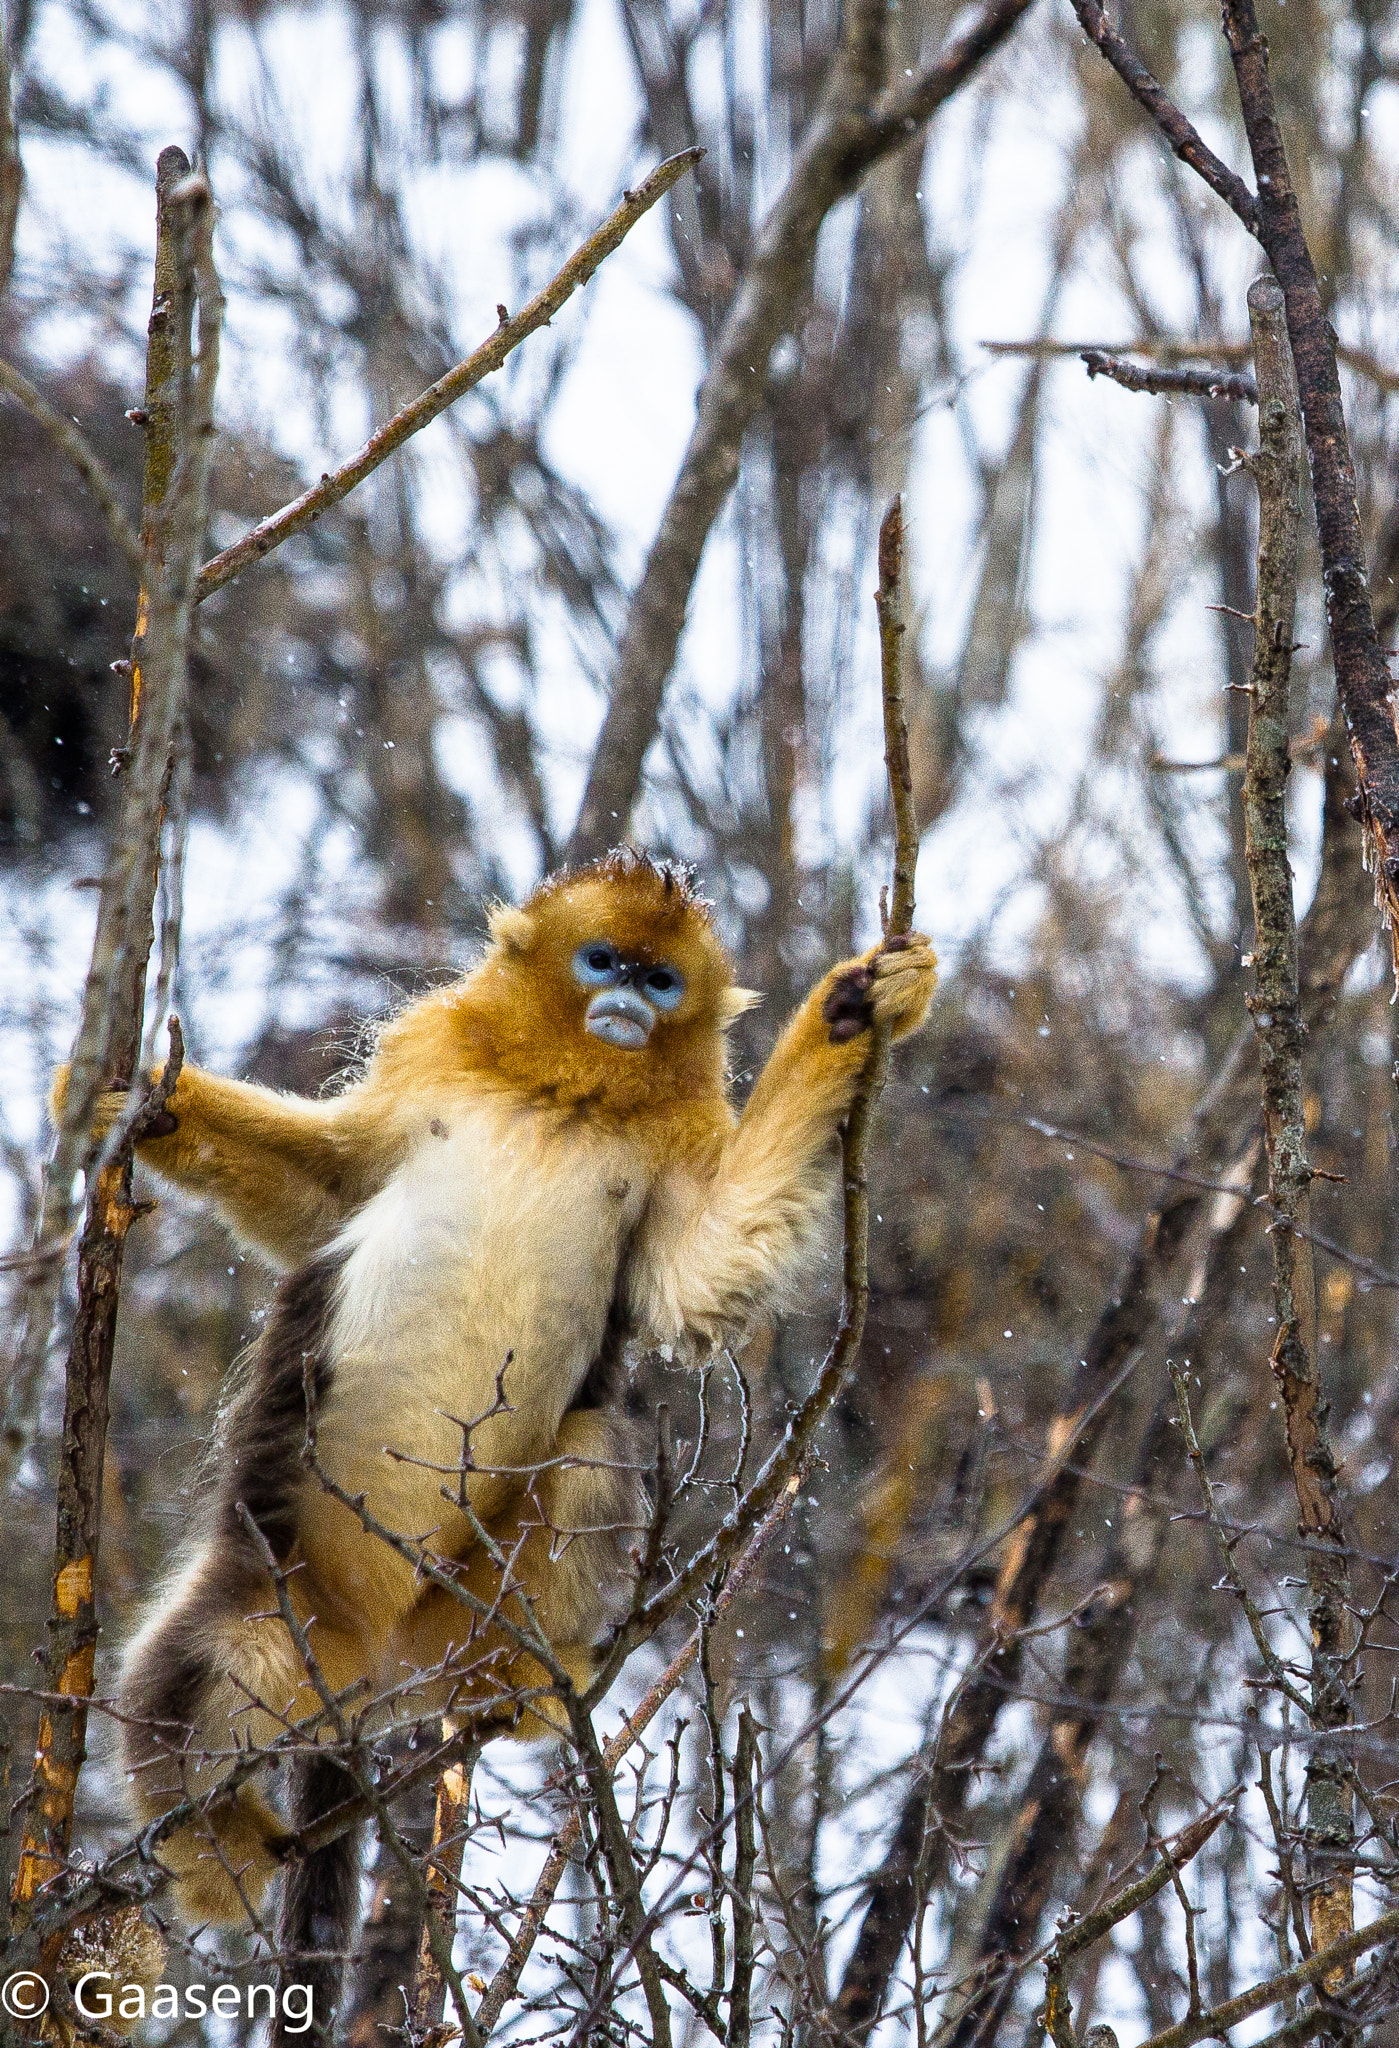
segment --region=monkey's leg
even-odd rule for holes
[[[624,1610],[632,1576],[631,1553],[643,1540],[647,1522],[640,1464],[631,1428],[613,1410],[575,1410],[564,1415],[553,1452],[512,1508],[490,1524],[490,1534],[507,1562],[510,1584],[503,1588],[501,1571],[479,1544],[462,1563],[460,1582],[481,1606],[523,1631],[527,1624],[519,1587],[555,1656],[577,1688],[586,1688],[594,1668],[594,1646],[608,1624]],[[404,1631],[403,1666],[435,1674],[422,1702],[451,1712],[498,1703],[501,1721],[528,1740],[566,1724],[566,1713],[551,1692],[548,1669],[488,1613],[485,1618],[437,1587],[427,1590]]]
[[[197,1552],[168,1594],[156,1607],[126,1653],[118,1689],[123,1714],[122,1751],[133,1815],[142,1826],[186,1800],[206,1801],[199,1813],[162,1839],[155,1854],[174,1876],[176,1908],[188,1922],[246,1923],[263,1915],[271,1882],[280,1868],[287,1824],[269,1800],[265,1770],[246,1777],[222,1796],[216,1796],[247,1747],[270,1744],[292,1722],[315,1712],[317,1701],[294,1641],[277,1614],[275,1589],[247,1555],[212,1545]],[[315,1654],[331,1687],[341,1689],[366,1670],[366,1646],[349,1635],[315,1625],[310,1633]],[[294,1598],[300,1607],[310,1591],[293,1579]]]
[[[283,1991],[294,1985],[302,1991],[291,2014],[282,2000],[272,2038],[273,2048],[293,2048],[307,2039],[300,2006],[308,1992],[314,2035],[331,2039],[357,1923],[364,1830],[362,1824],[288,1866],[278,1931]],[[355,1795],[353,1778],[331,1756],[302,1756],[293,1762],[289,1803],[292,1825],[299,1830]]]
[[[643,1462],[635,1429],[612,1408],[570,1410],[561,1420],[553,1459],[542,1468],[516,1513],[517,1526],[529,1532],[521,1554],[520,1575],[542,1629],[566,1666],[571,1657],[591,1675],[592,1650],[606,1628],[624,1612],[635,1573],[631,1555],[644,1546],[649,1519],[643,1481]]]

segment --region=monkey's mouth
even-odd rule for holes
[[[587,1032],[620,1049],[639,1050],[647,1044],[654,1021],[654,1014],[643,998],[630,989],[624,987],[605,990],[594,997],[585,1013],[585,1028]]]

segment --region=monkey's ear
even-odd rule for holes
[[[731,986],[723,991],[719,999],[719,1022],[721,1030],[727,1028],[739,1017],[762,1003],[764,996],[759,992],[735,986]]]
[[[522,955],[528,952],[534,944],[537,934],[535,922],[524,910],[501,903],[492,906],[488,913],[488,928],[492,941],[505,952]]]

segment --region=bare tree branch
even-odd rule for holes
[[[1097,0],[1073,0],[1074,10],[1085,33],[1107,59],[1139,103],[1145,108],[1177,157],[1188,165],[1227,203],[1250,233],[1259,232],[1259,204],[1240,178],[1218,158],[1109,21]]]
[[[1399,741],[1387,665],[1376,634],[1358,509],[1355,471],[1339,381],[1336,349],[1306,236],[1278,120],[1268,68],[1267,48],[1252,0],[1226,0],[1224,22],[1259,192],[1257,200],[1208,150],[1180,111],[1130,52],[1095,0],[1073,0],[1081,23],[1153,118],[1173,148],[1226,202],[1262,244],[1282,291],[1305,429],[1336,678],[1356,767],[1375,880],[1376,900],[1399,974]]]
[[[651,207],[702,157],[704,151],[692,147],[659,164],[635,191],[626,193],[618,207],[522,311],[511,317],[503,307],[496,334],[381,426],[354,456],[276,513],[262,521],[204,565],[197,578],[195,596],[199,603],[342,500],[415,434],[501,365],[523,340],[550,321],[577,289],[581,288]]]
[[[22,1272],[24,1323],[8,1390],[4,1434],[0,1442],[0,1491],[7,1487],[28,1447],[73,1218],[74,1176],[96,1156],[89,1133],[100,1088],[131,1083],[140,1051],[146,965],[153,936],[152,912],[171,741],[184,704],[188,631],[181,579],[185,552],[201,543],[212,431],[212,383],[217,374],[219,301],[211,269],[200,254],[200,354],[197,372],[190,366],[188,334],[196,292],[194,247],[182,271],[177,268],[178,221],[196,205],[193,197],[172,212],[174,192],[190,172],[182,152],[166,150],[160,158],[158,267],[148,341],[147,452],[143,524],[145,567],[133,655],[131,736],[121,758],[124,773],[121,811],[103,884],[91,959],[54,1152],[46,1173],[28,1262]],[[145,671],[156,677],[160,688],[148,716],[142,704]],[[179,494],[168,504],[178,457],[183,460]],[[179,319],[186,322],[183,355],[174,342]],[[111,1183],[103,1200],[115,1200],[118,1183]]]
[[[1267,277],[1256,280],[1248,293],[1260,393],[1260,448],[1251,465],[1258,485],[1260,510],[1255,638],[1243,800],[1248,868],[1254,908],[1256,993],[1250,1002],[1258,1039],[1268,1166],[1276,1325],[1271,1367],[1280,1390],[1301,1533],[1311,1540],[1308,1557],[1313,1727],[1334,1736],[1351,1722],[1350,1682],[1346,1664],[1350,1585],[1337,1499],[1337,1472],[1316,1356],[1315,1273],[1309,1241],[1311,1169],[1307,1157],[1302,1068],[1303,1033],[1285,794],[1290,767],[1290,688],[1301,499],[1302,430],[1281,288]],[[1353,1927],[1352,1875],[1334,1859],[1354,1844],[1353,1804],[1344,1759],[1334,1742],[1312,1746],[1307,1760],[1309,1893],[1313,1945],[1322,1949]]]
[[[122,504],[115,480],[75,423],[55,410],[39,391],[15,366],[0,358],[0,389],[9,394],[51,438],[83,479],[106,520],[112,539],[138,578],[143,574],[144,556],[141,541]]]
[[[1324,1982],[1369,1949],[1394,1940],[1399,1934],[1399,1911],[1390,1911],[1378,1917],[1358,1932],[1339,1939],[1290,1970],[1283,1972],[1208,2010],[1203,2011],[1151,2036],[1142,2048],[1191,2048],[1195,2042],[1220,2037],[1242,2020],[1307,1988]]]
[[[1132,392],[1160,395],[1193,395],[1214,398],[1240,399],[1249,403],[1257,403],[1257,389],[1254,379],[1246,373],[1189,369],[1147,368],[1102,350],[1089,348],[1079,351],[1090,379],[1102,374]]]
[[[103,1020],[90,1034],[92,1077],[132,1081],[140,1051],[163,797],[174,730],[185,700],[193,579],[205,522],[222,304],[212,257],[213,201],[204,177],[191,177],[183,151],[171,148],[159,160],[157,258],[147,381],[149,428],[144,521],[145,567],[133,654],[133,726],[125,804],[104,885],[85,1002],[84,1033],[91,1015]],[[68,1362],[47,1657],[55,1690],[72,1700],[71,1710],[44,1715],[14,1890],[16,1919],[26,1919],[40,1885],[66,1865],[85,1737],[97,1634],[95,1591],[111,1369],[125,1237],[138,1211],[131,1198],[131,1139],[93,1176],[79,1256],[78,1303]],[[90,1109],[95,1087],[80,1088],[73,1075],[69,1094]],[[198,302],[199,356],[192,356],[191,323]],[[39,1330],[36,1358],[44,1357],[47,1328]]]

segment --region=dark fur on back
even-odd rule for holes
[[[146,1662],[130,1674],[129,1712],[144,1719],[198,1726],[201,1694],[214,1673],[207,1645],[215,1633],[209,1624],[241,1606],[249,1612],[265,1604],[266,1578],[262,1560],[237,1511],[244,1502],[280,1562],[286,1559],[295,1534],[294,1495],[302,1476],[300,1453],[306,1433],[306,1359],[310,1358],[313,1398],[320,1400],[331,1382],[325,1335],[334,1285],[342,1260],[325,1255],[279,1282],[264,1332],[249,1355],[246,1371],[220,1418],[203,1465],[216,1475],[212,1507],[204,1510],[219,1541],[208,1571],[181,1603],[179,1630],[167,1632],[176,1649],[153,1644]]]
[[[319,1405],[332,1381],[326,1337],[335,1285],[343,1265],[343,1255],[329,1252],[280,1280],[264,1331],[250,1356],[246,1373],[221,1418],[215,1441],[218,1494],[216,1512],[220,1536],[240,1549],[249,1543],[237,1510],[242,1501],[280,1562],[286,1561],[295,1537],[294,1498],[303,1478],[301,1452],[306,1437],[308,1364],[312,1398]]]
[[[198,1758],[210,1702],[224,1677],[229,1620],[275,1607],[262,1553],[239,1517],[243,1502],[280,1563],[286,1560],[295,1541],[295,1494],[305,1482],[301,1454],[306,1435],[308,1375],[313,1401],[322,1398],[331,1380],[326,1331],[341,1259],[325,1254],[279,1283],[267,1322],[219,1419],[203,1468],[202,1503],[196,1508],[196,1541],[203,1562],[128,1662],[123,1678],[124,1765],[138,1774],[138,1790],[147,1810],[157,1812],[183,1796],[180,1755],[191,1740]],[[303,1922],[309,1913],[324,1923],[329,1900],[346,1892],[353,1910],[359,1859],[359,1838],[353,1834],[312,1860],[286,1890]],[[320,1786],[319,1761],[293,1770],[293,1800],[313,1813]],[[343,1772],[328,1762],[336,1781],[334,1803],[345,1796]],[[317,1997],[317,2016],[328,2010],[329,1990],[323,1986]]]

